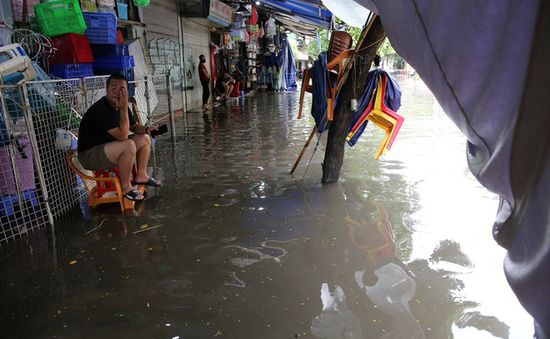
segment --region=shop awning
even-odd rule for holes
[[[299,22],[294,18],[290,16],[287,16],[283,14],[277,14],[273,17],[283,26],[293,32],[300,35],[314,37],[316,34],[316,30],[315,26],[306,24]]]
[[[359,28],[364,26],[369,15],[370,11],[362,5],[353,0],[322,0],[323,5],[335,15],[339,19],[343,21],[350,26]]]
[[[261,5],[259,6],[272,10],[276,13],[286,14],[296,20],[297,22],[325,29],[329,29],[332,18],[332,13],[323,6],[320,0],[260,0]]]

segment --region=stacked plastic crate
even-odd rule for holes
[[[134,81],[134,62],[133,57],[129,55],[128,46],[123,44],[119,44],[117,37],[116,18],[113,14],[107,13],[84,13],[85,21],[88,27],[86,34],[91,44],[93,54],[95,59],[94,68],[94,72],[98,75],[103,75],[122,74],[130,81]],[[134,84],[129,85],[129,95],[134,96]]]
[[[43,34],[52,38],[53,45],[57,50],[55,54],[49,60],[51,65],[49,73],[53,76],[63,78],[79,78],[93,75],[93,57],[87,39],[83,34],[86,28],[79,2],[76,0],[54,0],[35,5],[34,10],[35,10],[36,18]]]
[[[0,213],[1,225],[11,225],[15,220],[14,214],[19,207],[16,206],[20,198],[32,206],[37,206],[37,201],[35,190],[34,171],[32,151],[29,140],[25,135],[25,129],[21,128],[23,119],[22,100],[21,94],[18,88],[5,87],[1,88],[5,98],[4,105],[0,105]],[[31,61],[23,49],[18,43],[0,47],[0,85],[13,85],[36,79],[36,72]],[[14,158],[10,156],[9,144],[13,144]],[[18,198],[17,186],[22,193]],[[16,174],[18,178],[18,187],[15,178]],[[6,231],[4,227],[1,231]]]

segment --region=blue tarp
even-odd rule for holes
[[[330,28],[332,17],[332,13],[323,6],[320,7],[320,2],[316,1],[300,0],[286,0],[282,1],[278,0],[263,0],[262,5],[266,7],[275,9],[278,12],[284,13],[295,17],[304,23],[326,29]]]
[[[281,51],[280,53],[282,61],[281,70],[281,75],[283,78],[281,84],[283,90],[292,90],[296,89],[296,69],[291,47],[290,46],[286,34],[279,34],[279,44],[281,47]]]

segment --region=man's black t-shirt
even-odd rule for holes
[[[78,152],[83,152],[90,149],[94,146],[118,140],[106,131],[119,126],[120,120],[119,112],[111,106],[105,96],[89,108],[84,115],[80,124],[78,136]],[[128,109],[129,121],[130,127],[137,123],[136,122],[130,109]]]

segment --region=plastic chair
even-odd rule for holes
[[[377,209],[379,219],[375,222],[353,218],[349,215],[345,216],[345,221],[348,227],[348,236],[352,244],[357,248],[365,252],[369,260],[372,264],[376,265],[382,261],[395,257],[395,241],[391,223],[384,207],[377,202],[373,202]]]
[[[353,39],[349,33],[341,31],[336,31],[332,33],[327,52],[327,83],[329,84],[327,90],[327,120],[332,121],[333,117],[334,101],[336,94],[337,85],[343,74],[344,62],[354,54],[354,51],[350,49],[353,43]],[[301,89],[299,105],[298,119],[301,119],[302,115],[303,103],[305,92],[312,93],[312,85],[310,84],[311,76],[311,69],[309,68],[304,71]]]
[[[374,94],[374,103],[372,99],[361,117],[352,128],[346,139],[350,140],[359,126],[363,124],[367,119],[385,131],[385,135],[376,153],[375,157],[376,161],[386,151],[390,149],[404,120],[405,119],[387,107],[384,103],[385,94],[387,79],[381,76],[378,79],[378,86]]]
[[[102,170],[94,172],[84,169],[78,160],[76,150],[72,150],[67,153],[66,158],[67,163],[72,172],[81,178],[88,193],[88,206],[94,208],[99,204],[112,203],[119,203],[122,211],[134,208],[135,202],[124,198],[121,185],[118,176],[118,169]],[[145,186],[139,185],[136,189],[143,194],[145,190]]]
[[[382,100],[380,101],[380,105],[379,109],[391,117],[396,120],[395,126],[392,130],[391,135],[387,144],[386,149],[389,151],[404,121],[404,118],[388,107],[386,106],[384,100],[387,86],[387,81],[388,81],[387,77],[382,77],[382,95],[381,93]],[[376,109],[376,104],[375,107]]]

